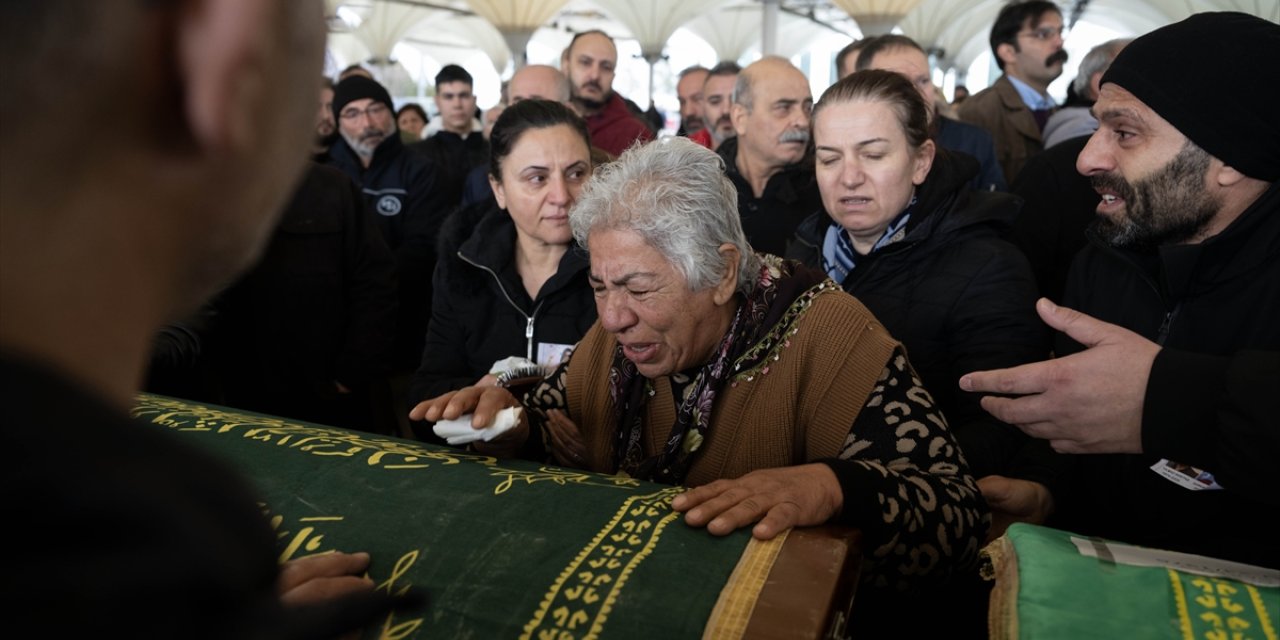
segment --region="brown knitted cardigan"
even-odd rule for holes
[[[776,338],[765,355],[752,348],[734,365],[741,367],[716,398],[709,433],[686,477],[686,485],[696,486],[723,478],[735,478],[757,469],[788,466],[838,455],[858,414],[898,344],[859,301],[839,290],[826,288],[808,300],[804,295],[767,335]],[[587,451],[586,469],[613,474],[613,408],[607,381],[617,341],[597,322],[580,342],[566,370],[565,390],[569,416],[580,428]],[[645,456],[660,451],[675,421],[676,408],[669,379],[653,380],[654,396],[647,402],[644,429]]]

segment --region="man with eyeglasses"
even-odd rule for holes
[[[1054,3],[1046,0],[1031,0],[1006,5],[999,12],[989,37],[992,53],[1003,74],[993,85],[972,96],[961,105],[958,114],[961,120],[983,127],[992,135],[1007,184],[1011,184],[1030,157],[1043,150],[1042,130],[1056,105],[1047,92],[1048,85],[1061,74],[1068,55],[1063,48],[1064,23],[1060,10]]]
[[[446,196],[438,186],[438,168],[427,156],[407,149],[398,135],[392,100],[386,89],[376,81],[362,76],[351,76],[339,82],[334,91],[333,109],[340,136],[330,152],[330,164],[340,169],[361,185],[366,204],[375,215],[379,229],[395,256],[400,308],[393,372],[406,374],[415,368],[422,348],[427,322],[430,316],[431,276],[435,263],[435,239],[447,211]]]

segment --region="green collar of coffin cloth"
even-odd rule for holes
[[[1064,639],[1205,638],[1276,638],[1280,605],[1280,571],[1189,554],[1136,547],[1039,526],[1018,523],[984,549],[984,577],[995,580],[989,608],[989,629],[992,640],[1023,638]]]
[[[741,637],[782,540],[762,544],[752,540],[747,529],[721,539],[685,525],[669,504],[680,488],[514,460],[500,460],[463,451],[144,394],[137,398],[134,418],[165,427],[185,442],[230,462],[252,481],[260,493],[262,508],[278,536],[279,561],[336,550],[369,552],[373,559],[369,572],[378,587],[394,594],[410,587],[425,591],[428,603],[422,611],[392,614],[365,638],[648,638]]]

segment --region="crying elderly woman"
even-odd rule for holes
[[[524,399],[526,419],[500,439],[476,447],[492,455],[510,455],[540,444],[564,466],[694,487],[673,502],[689,524],[720,535],[754,523],[753,535],[766,540],[793,526],[838,522],[862,528],[870,566],[863,573],[874,585],[900,587],[922,576],[940,577],[973,563],[987,526],[986,510],[950,432],[916,377],[903,350],[866,309],[818,270],[751,251],[741,228],[734,189],[716,153],[676,137],[631,149],[587,183],[570,215],[575,240],[588,251],[598,319],[566,362]],[[485,429],[498,411],[521,403],[503,388],[473,387],[427,401],[426,419],[452,419],[473,411],[472,427]]]

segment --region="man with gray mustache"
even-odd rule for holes
[[[1068,55],[1063,48],[1064,24],[1062,15],[1056,4],[1047,0],[1031,0],[1024,2],[1012,2],[1001,9],[992,28],[989,39],[992,53],[1004,74],[989,87],[967,99],[961,106],[958,114],[961,120],[984,128],[991,134],[995,144],[997,159],[1003,168],[1006,183],[1011,185],[1029,158],[1044,149],[1042,132],[1049,117],[1058,107],[1047,92],[1048,85],[1061,74]]]
[[[739,211],[748,241],[758,251],[785,256],[787,246],[800,222],[822,205],[815,178],[810,137],[810,117],[813,101],[807,77],[787,60],[779,57],[766,57],[748,66],[737,76],[730,116],[737,136],[724,141],[716,151],[724,161],[727,174],[737,189]]]

